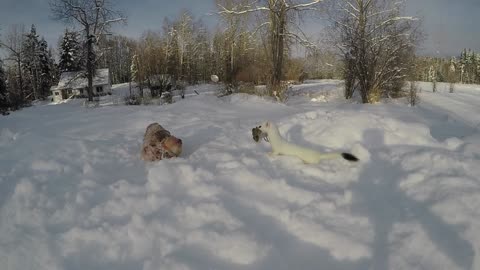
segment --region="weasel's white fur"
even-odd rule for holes
[[[329,159],[344,158],[351,161],[357,161],[358,159],[354,156],[350,154],[342,153],[323,153],[310,149],[300,146],[296,145],[285,140],[280,134],[276,125],[271,122],[265,122],[259,127],[261,131],[267,134],[270,145],[271,143],[272,151],[271,155],[288,155],[295,156],[301,159],[306,163],[318,163],[323,160]]]

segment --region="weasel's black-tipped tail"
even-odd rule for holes
[[[352,162],[355,162],[359,160],[357,157],[349,153],[343,153],[341,154],[344,159]]]

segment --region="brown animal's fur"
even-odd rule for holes
[[[156,123],[152,123],[147,127],[142,148],[141,155],[142,159],[146,161],[153,161],[160,160],[163,158],[170,158],[177,157],[181,154],[182,148],[182,141],[179,139],[171,135],[169,131],[163,128],[160,124]]]

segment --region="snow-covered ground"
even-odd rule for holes
[[[295,87],[287,104],[279,104],[267,99],[241,94],[218,98],[211,94],[217,86],[198,86],[196,94],[167,106],[114,106],[105,99],[100,107],[87,109],[77,100],[55,105],[37,105],[0,118],[0,270],[76,270],[233,269],[278,270],[284,269],[403,270],[480,269],[480,87],[457,86],[456,93],[451,94],[440,86],[439,93],[431,93],[430,84],[422,83],[421,104],[415,108],[399,103],[365,105],[343,101],[340,81],[314,81]],[[323,151],[351,151],[362,160],[355,164],[340,160],[332,160],[309,166],[296,158],[285,156],[270,157],[268,143],[253,143],[251,128],[266,118],[275,121],[288,140]],[[181,158],[146,164],[138,158],[146,125],[157,121],[184,141],[184,151]],[[128,84],[114,87],[116,95],[128,93]]]

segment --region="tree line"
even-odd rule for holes
[[[420,81],[457,83],[476,84],[480,84],[480,54],[470,49],[463,49],[460,53],[458,57],[417,57],[415,65],[416,73],[415,79]]]
[[[44,38],[40,38],[34,25],[31,26],[30,32],[26,33],[23,26],[17,25],[13,25],[10,29],[5,38],[0,42],[0,46],[6,50],[8,55],[4,61],[0,60],[0,109],[8,107],[15,109],[28,105],[35,100],[43,99],[49,95],[50,87],[58,76],[58,71],[51,48],[49,48],[47,43]],[[7,66],[5,62],[11,63]]]
[[[95,69],[106,67],[110,69],[112,84],[135,81],[141,87],[149,87],[153,80],[159,76],[168,75],[172,80],[186,84],[194,84],[209,81],[211,75],[216,74],[223,83],[234,88],[242,83],[267,84],[268,94],[284,101],[288,89],[286,80],[302,81],[307,78],[337,78],[345,80],[345,98],[351,98],[357,92],[365,104],[375,102],[384,97],[402,96],[404,83],[409,80],[444,81],[470,83],[478,83],[480,79],[480,56],[474,52],[463,50],[459,58],[444,59],[415,56],[415,50],[421,40],[420,22],[416,18],[405,16],[405,1],[383,0],[263,0],[259,1],[243,0],[215,0],[216,12],[219,22],[216,28],[212,29],[185,9],[175,18],[165,18],[159,30],[147,30],[137,39],[114,34],[110,29],[113,24],[127,21],[121,13],[112,9],[113,3],[101,0],[52,0],[50,4],[53,17],[70,27],[65,30],[58,45],[58,54],[54,56],[44,39],[39,37],[34,25],[27,34],[21,26],[12,26],[6,35],[2,36],[0,45],[7,53],[7,58],[0,62],[0,107],[19,107],[48,96],[50,87],[56,84],[61,72],[81,71],[88,80],[88,99],[92,99],[92,82]],[[307,17],[324,19],[327,23],[322,35],[326,38],[321,42],[314,42],[304,33],[302,21]],[[295,50],[298,46],[304,47],[302,56]]]

